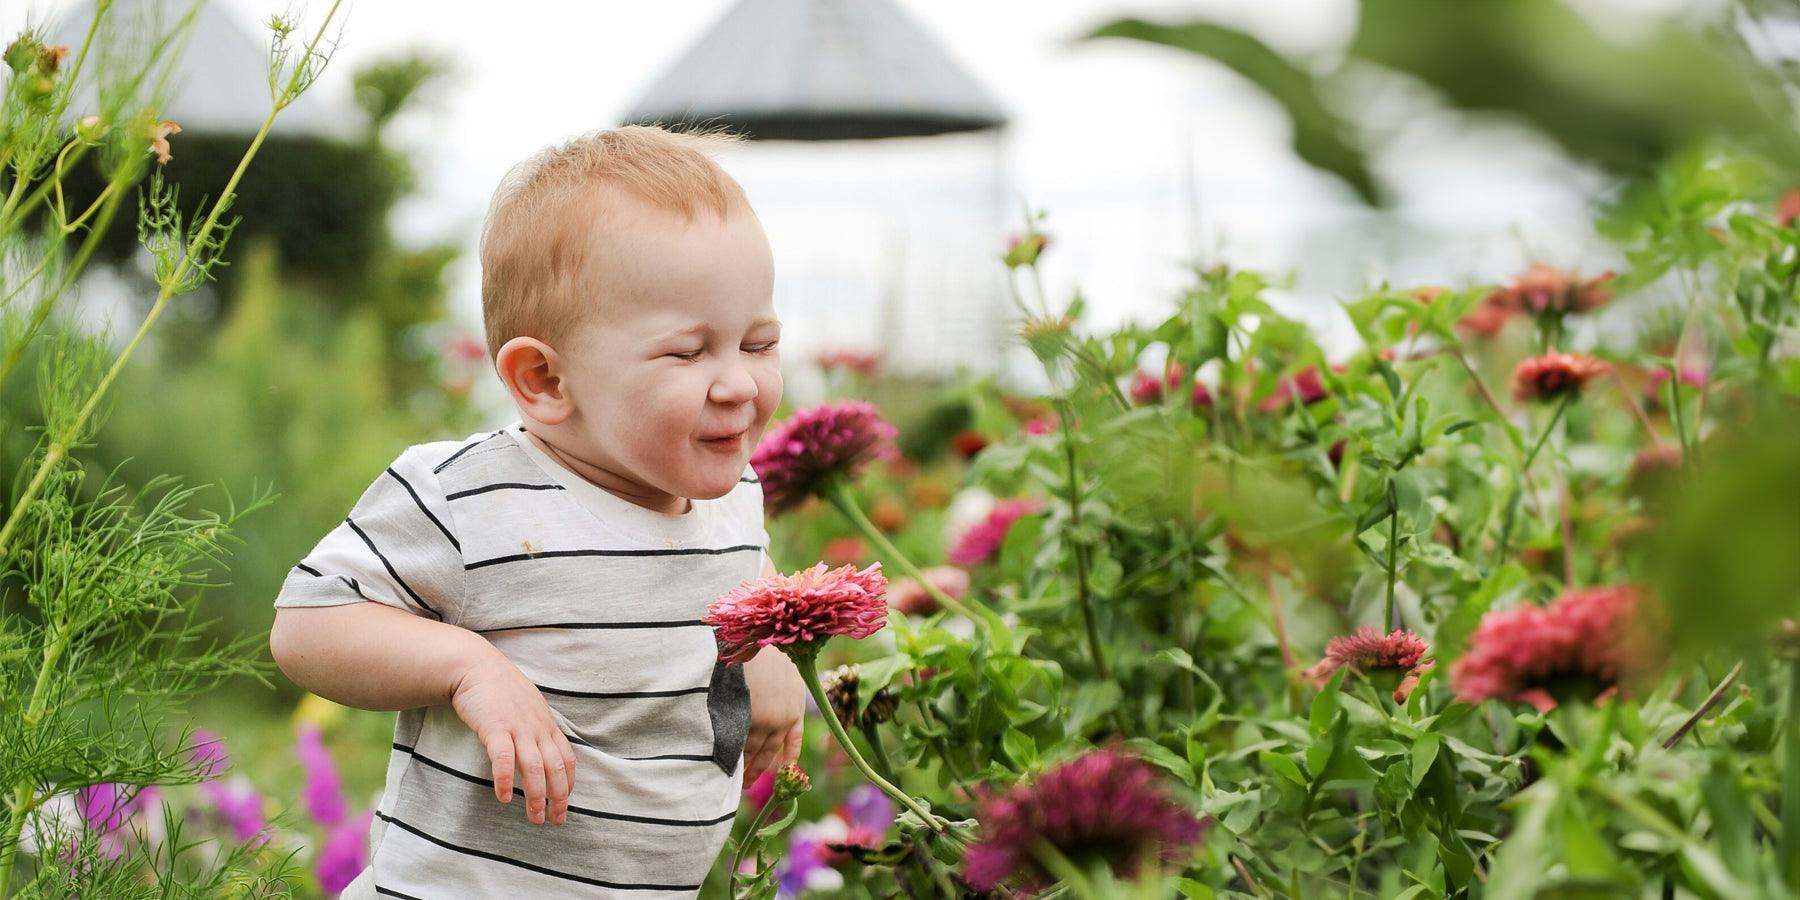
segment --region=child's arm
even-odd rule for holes
[[[327,699],[364,709],[387,710],[450,704],[486,747],[491,761],[496,798],[506,804],[512,799],[514,769],[521,773],[528,821],[563,824],[576,769],[574,754],[540,691],[499,651],[479,634],[374,602],[362,602],[339,606],[278,608],[270,646],[277,664],[294,683]]]
[[[745,745],[746,779],[753,780],[765,769],[795,762],[801,752],[807,687],[797,669],[785,654],[775,648],[766,646],[743,667],[751,703],[751,723]],[[771,562],[765,562],[763,576],[775,574],[777,570]]]

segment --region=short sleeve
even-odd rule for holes
[[[378,602],[426,617],[454,623],[460,609],[464,578],[463,560],[447,501],[421,447],[407,450],[371,484],[341,524],[335,527],[290,571],[274,603],[278,607],[326,607],[366,601]]]

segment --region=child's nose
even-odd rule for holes
[[[758,390],[756,381],[747,368],[741,365],[730,365],[715,380],[709,393],[714,402],[733,404],[748,402],[757,396]]]

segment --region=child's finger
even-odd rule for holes
[[[518,758],[517,766],[521,775],[527,802],[526,809],[527,820],[534,824],[541,824],[543,820],[546,790],[546,772],[543,758],[536,742],[523,733],[514,736]]]
[[[558,753],[565,760],[566,772],[571,795],[575,784],[576,774],[576,757],[569,739],[564,735],[560,729],[554,729],[553,743]]]
[[[545,820],[560,826],[565,821],[570,791],[566,760],[554,745],[554,741],[546,736],[540,743],[540,750],[546,772],[548,808]]]
[[[789,765],[797,763],[803,747],[804,731],[804,719],[796,721],[788,731],[785,738],[780,756],[780,765]]]
[[[513,775],[515,763],[515,753],[511,734],[505,730],[495,729],[484,738],[484,744],[490,760],[496,798],[500,803],[509,803],[513,794]]]

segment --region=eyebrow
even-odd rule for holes
[[[664,341],[695,334],[700,334],[710,332],[711,324],[703,322],[698,322],[683,328],[664,333],[657,340]],[[753,321],[750,326],[751,329],[771,325],[779,326],[781,321],[772,317],[762,317]]]

